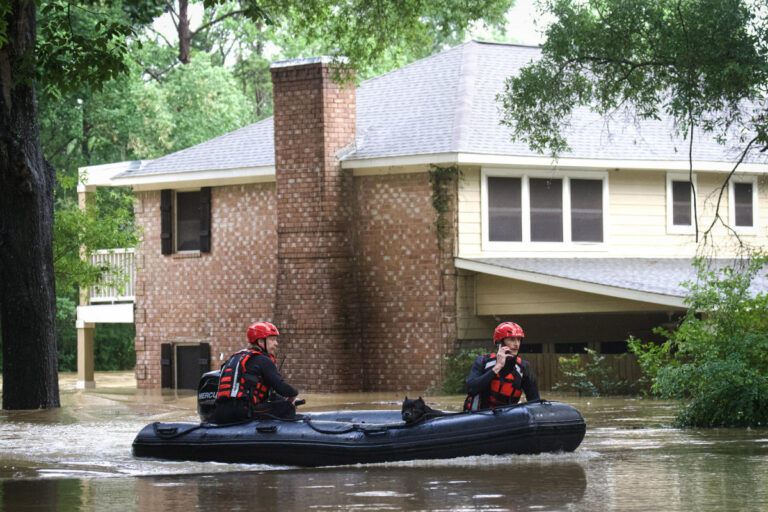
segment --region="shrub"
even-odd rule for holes
[[[465,381],[470,371],[472,364],[477,356],[489,353],[489,350],[485,348],[479,348],[475,349],[468,349],[460,350],[446,357],[446,364],[445,379],[442,387],[442,391],[447,394],[461,394],[465,393]]]
[[[586,348],[587,357],[577,354],[570,357],[562,357],[558,359],[560,369],[563,375],[563,380],[553,385],[553,391],[575,391],[581,396],[627,395],[633,392],[633,386],[625,380],[619,379],[614,370],[605,361],[605,356],[600,355],[594,350]]]
[[[726,267],[709,271],[702,260],[695,261],[699,277],[695,283],[684,283],[689,291],[685,301],[690,308],[674,333],[658,327],[655,331],[667,339],[659,345],[632,338],[628,341],[630,350],[638,355],[640,366],[651,381],[651,392],[663,398],[682,400],[676,421],[679,426],[712,427],[727,426],[738,427],[768,425],[768,298],[765,293],[751,294],[749,288],[752,280],[768,261],[767,255],[757,254],[741,269]]]

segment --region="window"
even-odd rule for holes
[[[603,173],[556,173],[556,178],[551,171],[543,174],[493,170],[484,170],[482,180],[484,245],[491,249],[503,250],[520,247],[514,243],[551,248],[574,243],[585,245],[602,244],[605,240],[605,217],[607,193],[607,175]]]
[[[695,229],[694,220],[694,193],[696,190],[696,184],[695,175],[692,185],[688,174],[675,174],[669,173],[667,176],[667,229],[668,233],[684,234],[693,234]]]
[[[756,177],[745,178],[739,177],[732,177],[729,183],[729,216],[731,227],[735,229],[738,233],[749,234],[755,234],[757,231],[757,181]]]
[[[211,195],[210,188],[206,188],[190,191],[179,191],[165,190],[161,191],[161,241],[163,254],[170,254],[174,252],[210,252],[210,199]]]
[[[195,251],[200,249],[200,239],[199,235],[200,227],[200,190],[189,192],[176,192],[175,210],[176,227],[175,248],[176,252],[183,251]]]
[[[504,178],[488,177],[488,198],[490,222],[489,240],[494,241],[522,241],[522,213],[521,190],[521,178]]]
[[[579,242],[603,242],[603,191],[602,182],[598,180],[572,179],[570,183],[571,191],[571,240]]]
[[[561,179],[549,179],[533,178],[529,180],[530,200],[530,240],[538,242],[563,242],[563,188]]]

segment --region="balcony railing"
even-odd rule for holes
[[[120,287],[100,286],[93,286],[89,288],[90,303],[119,302],[129,302],[134,301],[135,297],[134,291],[136,272],[133,248],[121,249],[94,250],[90,255],[90,264],[96,266],[107,267],[113,270],[105,276],[108,282],[118,280]]]

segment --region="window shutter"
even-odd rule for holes
[[[172,237],[173,212],[172,209],[172,190],[166,189],[161,191],[161,251],[163,255],[171,254],[173,250]]]
[[[172,358],[172,348],[171,344],[165,343],[161,345],[161,388],[173,388]]]
[[[199,346],[200,353],[199,357],[200,367],[200,376],[210,371],[210,345],[207,343],[200,343],[200,348]]]
[[[210,253],[211,235],[211,187],[203,187],[200,191],[200,251],[203,253]]]

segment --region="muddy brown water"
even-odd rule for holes
[[[768,511],[768,429],[679,430],[672,427],[675,404],[650,400],[610,398],[580,398],[551,394],[544,397],[569,403],[580,409],[588,424],[585,440],[574,453],[527,456],[483,456],[434,461],[421,461],[308,469],[260,465],[159,461],[132,458],[130,447],[135,434],[146,424],[156,421],[196,421],[195,398],[191,392],[167,393],[137,392],[130,373],[97,374],[97,390],[74,390],[74,375],[61,374],[61,410],[0,412],[0,511],[83,511],[305,510],[478,510],[545,511],[641,510],[658,511]],[[307,395],[307,410],[397,408],[403,394],[367,394]],[[427,397],[434,407],[457,411],[463,397]]]

